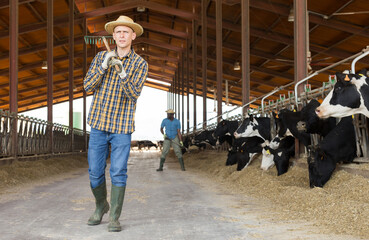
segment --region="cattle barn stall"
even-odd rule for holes
[[[201,120],[196,118],[196,97],[193,106],[189,106],[190,94],[203,97],[203,109],[207,108],[205,98],[216,99],[218,116],[223,115],[222,102],[228,102],[236,106],[242,106],[236,114],[240,119],[249,109],[263,113],[283,104],[292,104],[295,83],[314,74],[309,80],[300,85],[297,91],[304,98],[323,96],[331,85],[324,83],[332,80],[330,75],[350,68],[351,57],[365,49],[369,39],[368,25],[369,15],[369,2],[360,0],[323,1],[291,0],[131,0],[124,1],[113,0],[13,0],[0,2],[0,73],[1,140],[2,144],[0,156],[10,158],[55,152],[85,151],[88,138],[85,121],[82,130],[72,129],[73,113],[69,114],[70,126],[59,126],[52,123],[52,104],[68,101],[72,110],[74,99],[87,98],[83,88],[83,78],[94,55],[105,48],[102,42],[95,43],[88,40],[98,36],[105,36],[104,23],[117,19],[121,15],[127,15],[144,27],[144,34],[134,41],[134,50],[149,63],[149,78],[145,86],[168,91],[168,107],[175,109],[182,124],[184,132],[189,133],[214,124],[219,118],[208,120],[205,109]],[[23,111],[48,106],[48,122],[21,116]],[[367,67],[369,58],[362,58],[356,65],[356,70]],[[190,128],[190,114],[192,116],[194,128]],[[86,106],[82,111],[86,117]]]

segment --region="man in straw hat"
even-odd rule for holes
[[[143,33],[143,28],[127,16],[120,16],[116,21],[108,22],[105,26],[105,30],[112,35],[116,43],[116,48],[110,52],[104,51],[99,52],[92,61],[88,72],[84,80],[84,87],[87,93],[93,92],[93,98],[90,109],[88,119],[88,123],[91,127],[88,152],[89,174],[90,184],[96,203],[96,209],[92,216],[88,219],[88,225],[96,225],[100,223],[104,214],[109,211],[109,205],[107,201],[107,195],[105,175],[106,160],[109,155],[109,145],[111,148],[111,153],[110,157],[111,161],[110,171],[111,181],[110,218],[108,227],[108,231],[121,231],[121,227],[119,221],[123,203],[126,185],[127,175],[127,163],[130,151],[131,138],[131,134],[135,129],[134,118],[136,107],[136,103],[146,80],[148,71],[148,64],[144,59],[135,53],[132,47],[132,41]],[[119,71],[115,69],[115,65],[119,67]]]
[[[161,132],[164,136],[164,140],[162,154],[160,160],[160,165],[157,171],[163,171],[163,167],[165,160],[166,156],[169,152],[171,145],[179,161],[182,171],[185,171],[183,159],[182,154],[181,147],[183,147],[182,136],[180,132],[181,127],[180,122],[178,119],[174,118],[175,113],[173,109],[169,109],[165,112],[167,112],[167,118],[166,118],[162,121],[160,130]],[[163,130],[165,127],[165,135]]]

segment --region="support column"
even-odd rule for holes
[[[47,67],[47,121],[51,124],[48,126],[49,140],[49,152],[53,154],[53,130],[52,126],[53,122],[53,0],[48,0],[47,3]]]
[[[189,111],[190,113],[189,104],[190,86],[189,82],[190,74],[189,65],[190,67],[189,56],[189,39],[187,39],[186,46],[187,47],[186,52],[186,57],[187,69],[186,67],[187,75],[187,80],[186,78],[187,84],[187,131],[188,133],[190,128],[189,125],[190,120],[189,117]]]
[[[73,92],[74,84],[73,80],[74,62],[74,0],[69,0],[69,126],[71,129],[70,135],[71,139],[71,149],[69,149],[73,152],[74,141],[73,126]]]
[[[12,124],[12,130],[11,128],[12,137],[11,141],[12,145],[12,155],[15,161],[17,160],[18,148],[17,116],[18,112],[18,44],[19,22],[19,17],[18,0],[9,1],[9,13],[10,17],[9,22],[9,47],[10,45],[9,54],[9,110],[11,114],[13,114],[14,118]]]
[[[294,81],[297,82],[302,79],[306,77],[308,73],[307,66],[308,41],[308,19],[307,4],[307,0],[294,0],[294,60]],[[295,147],[296,157],[299,157],[300,153],[305,147],[296,139]],[[298,95],[303,91],[303,85],[301,84],[298,89]]]
[[[180,103],[181,89],[181,85],[180,70],[181,72],[180,66],[178,66],[178,70],[177,74],[178,84],[177,99],[177,103],[178,107],[177,106],[178,111],[177,118],[180,122],[181,112]]]
[[[250,20],[249,9],[249,0],[245,0],[241,1],[241,24],[242,46],[242,69],[241,67],[242,73],[242,105],[243,105],[247,104],[250,100],[250,29],[249,24]],[[247,107],[243,107],[242,112],[242,113],[244,117],[247,113],[249,106]]]
[[[202,0],[201,2],[201,6],[202,26],[202,83],[203,95],[202,93],[203,99],[203,129],[205,129],[207,125],[207,73],[207,0]]]
[[[184,76],[184,55],[182,51],[180,54],[180,58],[181,74],[182,96],[182,110],[181,108],[182,114],[182,135],[184,132],[184,125],[185,127],[184,120],[184,81],[185,83]]]
[[[197,92],[197,85],[196,87],[197,81],[197,38],[197,34],[196,29],[197,31],[197,25],[196,20],[193,20],[192,29],[192,48],[193,58],[192,56],[193,64],[193,106],[194,104],[193,113],[194,114],[193,119],[194,131],[196,131],[197,119],[197,107],[196,109],[197,104],[196,100]]]
[[[86,101],[87,95],[85,90],[83,88],[83,126],[84,138],[85,142],[84,151],[87,152],[88,146],[87,125],[86,124],[87,114],[87,110]],[[87,46],[86,42],[83,42],[83,75],[84,77],[87,73]],[[83,30],[85,37],[87,34],[87,21],[85,17],[83,25]]]
[[[222,89],[223,74],[222,63],[222,0],[216,0],[216,67],[217,67],[216,71],[217,77],[216,76],[217,82],[217,113],[218,117],[217,121],[220,122],[222,113],[222,98],[223,94]]]

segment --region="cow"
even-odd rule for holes
[[[163,145],[164,141],[162,140],[158,141],[157,140],[157,145],[161,151],[163,149]]]
[[[235,139],[235,140],[231,148],[231,150],[229,150],[227,158],[226,165],[232,165],[238,163],[237,170],[241,170],[249,165],[253,159],[252,157],[256,154],[261,153],[262,149],[262,143],[264,143],[263,139],[259,137],[245,137],[247,138],[242,137],[242,138]],[[246,157],[246,154],[249,154],[250,159]]]
[[[270,151],[268,148],[273,149],[277,149],[280,143],[280,137],[277,135],[269,144],[269,141],[265,141],[262,145],[263,149],[262,150],[262,154],[261,169],[265,171],[274,166],[274,156]]]
[[[346,163],[351,163],[356,156],[356,144],[355,133],[353,123],[351,115],[350,117],[341,118],[341,120],[333,130],[327,134],[325,138],[317,145],[317,147],[311,149],[312,153],[308,158],[310,187],[323,187],[325,183],[329,180],[332,174],[336,167],[336,164],[341,162]]]
[[[269,140],[269,142],[271,137],[270,130],[270,118],[264,117],[257,118],[250,115],[243,120],[241,124],[234,133],[235,138],[246,137],[250,137],[255,136],[260,137],[265,140]]]
[[[238,121],[235,121],[223,120],[218,123],[216,128],[214,132],[214,136],[217,140],[216,144],[218,145],[223,141],[224,143],[224,141],[228,142],[229,145],[232,146],[234,139],[234,133],[238,127]]]
[[[322,136],[326,136],[336,125],[336,120],[333,118],[325,119],[327,120],[318,118],[314,110],[319,106],[319,102],[316,100],[312,100],[300,111],[291,111],[287,109],[283,109],[279,112],[278,117],[276,120],[279,129],[278,134],[280,136],[289,135],[287,130],[289,130],[291,134],[306,146],[311,145],[311,138],[310,134],[318,134]]]
[[[212,145],[210,146],[215,146],[217,141],[215,137],[214,136],[214,130],[204,130],[195,136],[192,140],[192,144],[197,145],[195,144],[206,143]]]
[[[265,147],[266,151],[270,151],[270,155],[273,155],[273,160],[277,169],[277,172],[278,176],[279,176],[287,172],[289,167],[289,159],[295,155],[295,138],[292,136],[287,136],[280,140],[280,142],[279,146],[275,149],[273,149],[268,146]]]
[[[320,104],[317,100],[313,99],[301,110],[301,117],[303,122],[304,120],[306,132],[312,134],[318,134],[324,137],[336,126],[336,120],[334,117],[330,117],[327,119],[320,119],[315,112],[316,108],[320,106]]]
[[[336,118],[348,116],[355,114],[363,114],[367,117],[369,117],[369,79],[367,76],[367,70],[363,70],[357,74],[345,73],[336,73],[337,82],[334,87],[323,101],[321,105],[316,109],[316,113],[320,119],[321,118],[336,117]]]
[[[148,151],[151,147],[155,147],[157,149],[158,146],[151,141],[149,140],[140,140],[142,141],[138,141],[138,146],[139,150],[142,150],[142,148],[146,148]]]

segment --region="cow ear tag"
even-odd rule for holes
[[[354,115],[352,115],[352,119],[354,119]]]
[[[296,109],[294,109],[293,112],[296,112]]]
[[[350,81],[350,79],[347,74],[344,79],[344,81]]]
[[[266,153],[270,155],[271,154],[269,149],[268,151],[267,149]]]

